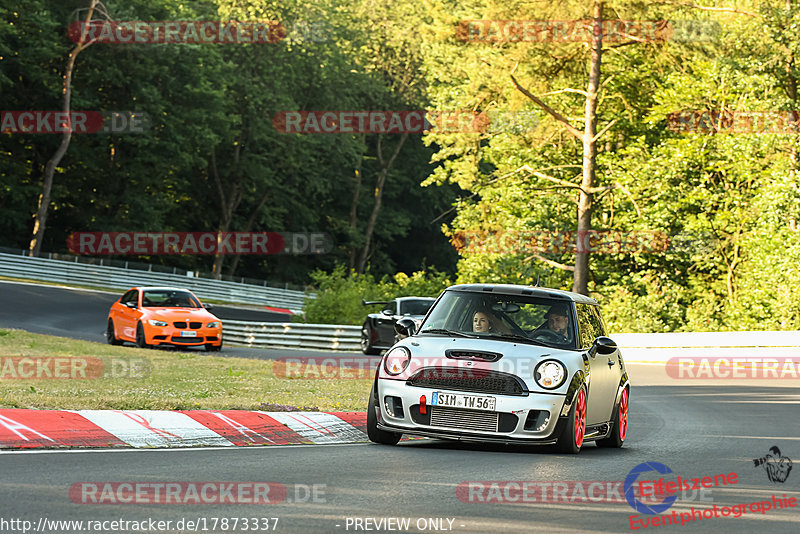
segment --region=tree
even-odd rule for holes
[[[42,240],[45,232],[53,182],[55,171],[68,149],[72,135],[72,127],[71,122],[62,134],[60,145],[45,166],[44,180],[41,194],[39,198],[37,211],[34,220],[33,234],[29,246],[29,256],[36,257],[40,254]],[[103,16],[100,20],[110,20],[104,5],[98,0],[90,0],[78,41],[69,54],[63,78],[61,111],[69,118],[71,109],[72,83],[73,72],[78,54],[93,44],[95,40],[87,40],[88,31],[96,11]]]
[[[592,229],[591,219],[594,200],[592,195],[606,189],[595,187],[596,177],[597,140],[616,122],[611,122],[598,134],[596,130],[597,120],[598,95],[600,88],[603,28],[603,1],[595,0],[591,22],[593,27],[591,35],[591,55],[587,91],[570,90],[585,95],[584,133],[572,126],[568,120],[521,86],[511,73],[511,79],[514,86],[555,119],[572,135],[579,139],[583,145],[582,177],[579,193],[577,216],[577,242],[573,275],[573,292],[588,295],[589,269],[589,259],[590,251],[585,248],[586,237]]]

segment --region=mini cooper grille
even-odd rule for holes
[[[498,432],[498,414],[495,412],[484,412],[452,408],[436,407],[431,407],[431,414],[430,425],[432,426],[477,431]]]
[[[435,367],[421,369],[407,380],[407,384],[411,386],[472,392],[522,396],[527,394],[527,390],[518,378],[512,375],[495,371],[459,367],[455,368]]]
[[[187,322],[183,321],[178,321],[180,322],[175,322],[173,323],[176,328],[178,328],[182,329],[187,328]],[[202,327],[202,322],[190,322],[192,323],[188,323],[189,328],[194,329],[198,329]]]
[[[456,359],[475,360],[491,362],[497,361],[503,357],[503,355],[499,353],[481,351],[465,350],[458,350],[450,349],[444,352],[447,358]]]

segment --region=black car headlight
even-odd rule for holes
[[[567,374],[565,366],[560,362],[556,360],[544,360],[535,367],[533,375],[537,384],[543,388],[548,389],[554,389],[559,387],[565,382]]]
[[[384,368],[389,375],[398,375],[405,371],[409,364],[411,357],[410,351],[404,347],[400,346],[391,349],[386,355],[384,361]]]

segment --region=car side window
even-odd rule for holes
[[[580,348],[587,348],[591,346],[596,338],[602,335],[603,329],[595,310],[593,306],[586,304],[576,303],[576,310],[578,319],[580,334]]]
[[[597,331],[599,332],[598,336],[608,336],[607,331],[605,325],[599,312],[599,308],[596,306],[591,306],[591,309],[595,318]]]
[[[125,305],[130,302],[138,304],[138,290],[131,290],[124,295],[121,300],[121,304]]]

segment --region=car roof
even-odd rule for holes
[[[130,289],[136,289],[146,291],[168,290],[173,291],[185,291],[191,293],[191,291],[185,288],[174,287],[158,286],[137,286]]]
[[[595,299],[577,293],[561,290],[527,285],[500,284],[458,284],[447,288],[448,291],[489,292],[497,294],[534,296],[544,298],[550,298],[558,300],[563,300],[594,305],[598,304]]]
[[[423,297],[407,296],[405,297],[399,297],[394,300],[400,301],[411,300],[428,300],[432,301],[437,300],[433,297]]]

